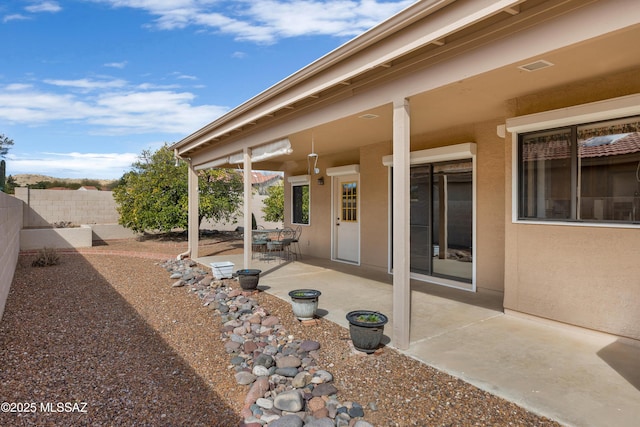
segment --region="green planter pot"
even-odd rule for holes
[[[321,293],[320,291],[311,289],[299,289],[288,292],[291,299],[292,309],[295,316],[300,320],[305,320],[314,319],[318,305],[318,300]]]
[[[354,347],[358,350],[367,353],[373,353],[379,347],[384,331],[384,325],[388,322],[388,318],[383,314],[375,311],[367,310],[357,310],[349,312],[346,316],[350,326],[349,328],[350,334]]]

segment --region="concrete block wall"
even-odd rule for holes
[[[88,224],[117,224],[119,217],[116,204],[111,191],[48,190],[34,189],[29,189],[25,187],[17,187],[15,191],[15,197],[23,201],[26,205],[23,222],[25,228],[40,227],[47,227],[56,222],[70,222],[75,225]]]
[[[0,192],[0,319],[1,319],[15,271],[17,263],[20,247],[20,232],[23,222],[23,202],[7,194]]]

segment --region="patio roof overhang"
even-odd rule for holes
[[[296,161],[305,160],[313,134],[321,143],[322,154],[391,139],[391,103],[399,97],[411,98],[412,116],[421,111],[432,119],[424,123],[412,123],[412,134],[422,134],[439,127],[453,126],[452,117],[460,118],[462,111],[468,120],[504,116],[507,100],[579,78],[587,79],[605,71],[594,63],[594,50],[605,55],[608,69],[622,70],[640,66],[632,53],[640,32],[637,21],[638,3],[628,0],[617,0],[606,2],[570,0],[473,1],[424,1],[416,3],[393,17],[300,70],[172,146],[178,156],[191,159],[194,166],[213,162],[217,166],[229,166],[224,159],[233,153],[289,137],[293,153],[274,162],[258,163],[257,168],[283,170],[283,160]],[[554,66],[537,75],[515,67],[541,54]],[[365,120],[376,115],[382,120]]]

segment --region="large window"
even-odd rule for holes
[[[569,126],[558,129],[519,134],[519,194],[518,215],[521,220],[555,220],[597,222],[640,223],[640,116],[629,118]]]

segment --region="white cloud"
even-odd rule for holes
[[[51,85],[63,87],[67,87],[90,90],[94,89],[98,89],[121,88],[127,85],[127,81],[117,79],[115,80],[94,80],[86,79],[68,80],[46,79],[44,82]]]
[[[15,84],[0,87],[0,121],[33,126],[62,122],[84,128],[88,134],[111,135],[167,133],[184,135],[214,120],[228,111],[227,107],[211,105],[195,105],[196,96],[189,92],[178,92],[170,89],[158,90],[145,90],[138,87],[129,87],[124,81],[114,80],[111,84],[84,79],[78,80],[47,80],[47,84],[52,84],[58,92],[43,90],[29,85]],[[91,89],[70,94],[64,90]]]
[[[62,9],[58,3],[53,1],[43,1],[32,5],[25,7],[25,10],[32,13],[39,13],[44,12],[55,13],[61,11]]]
[[[117,62],[105,63],[104,66],[107,67],[122,69],[124,69],[126,66],[128,62],[129,61],[124,61],[120,62]]]
[[[238,40],[244,40],[259,43],[273,43],[282,38],[310,35],[324,35],[344,37],[351,37],[363,32],[414,2],[414,0],[264,0],[257,1],[251,0],[231,1],[227,0],[93,0],[117,7],[125,7],[141,9],[156,17],[155,27],[167,30],[196,26],[208,28],[221,33],[230,35]]]
[[[75,152],[67,153],[43,152],[30,156],[9,154],[6,161],[10,166],[12,174],[31,173],[35,171],[40,174],[58,177],[104,179],[113,179],[121,177],[125,171],[129,170],[138,157],[136,153],[79,153]]]
[[[3,23],[6,23],[12,21],[23,20],[27,20],[31,19],[31,18],[21,14],[10,14],[12,15],[7,15],[3,17]]]

